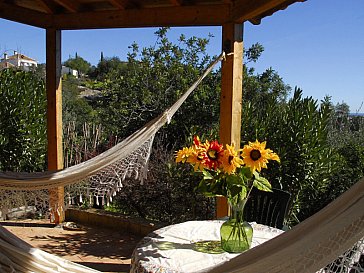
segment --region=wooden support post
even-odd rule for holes
[[[61,69],[61,30],[53,29],[46,29],[46,78],[47,100],[47,127],[48,149],[48,170],[59,170],[63,169],[63,158],[62,135],[62,92]],[[58,187],[49,190],[50,206],[52,213],[51,221],[58,224],[64,221],[64,187]]]
[[[243,25],[241,24],[227,23],[222,28],[223,49],[226,54],[226,59],[222,64],[221,94],[220,103],[220,141],[224,144],[234,144],[236,149],[240,149],[241,123],[242,86],[243,68]],[[228,215],[228,207],[226,198],[217,198],[216,218],[219,218]]]

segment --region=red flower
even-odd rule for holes
[[[223,145],[218,143],[218,141],[211,141],[208,146],[205,153],[204,154],[203,162],[208,168],[216,170],[219,166],[221,164],[221,160],[224,154]]]

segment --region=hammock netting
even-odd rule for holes
[[[221,54],[175,104],[129,137],[105,152],[85,162],[57,172],[33,173],[0,173],[0,211],[2,216],[19,213],[36,213],[46,217],[52,217],[66,208],[49,207],[49,189],[61,186],[65,186],[65,204],[71,204],[86,201],[92,204],[94,200],[103,204],[109,203],[129,177],[137,179],[142,183],[146,177],[148,169],[147,165],[156,132],[169,121],[189,95],[211,71],[217,63],[225,57]],[[364,178],[348,191],[318,213],[288,231],[264,244],[242,254],[228,262],[207,272],[327,272],[346,272],[350,273],[363,272],[364,244]],[[0,226],[0,272],[99,272],[65,260],[30,246]]]

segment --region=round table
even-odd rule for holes
[[[238,255],[225,252],[220,248],[220,227],[224,221],[218,220],[212,220],[210,221],[190,221],[165,227],[157,230],[142,239],[133,252],[132,257],[131,273],[189,273],[202,271],[227,261]],[[255,223],[251,223],[253,230],[252,248],[276,236],[277,236],[285,231]]]

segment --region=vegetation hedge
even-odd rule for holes
[[[18,71],[13,69],[5,69],[0,71],[0,166],[0,170],[5,171],[24,171],[28,172],[45,170],[46,164],[46,151],[47,147],[46,132],[46,97],[45,88],[43,80],[31,72]]]

